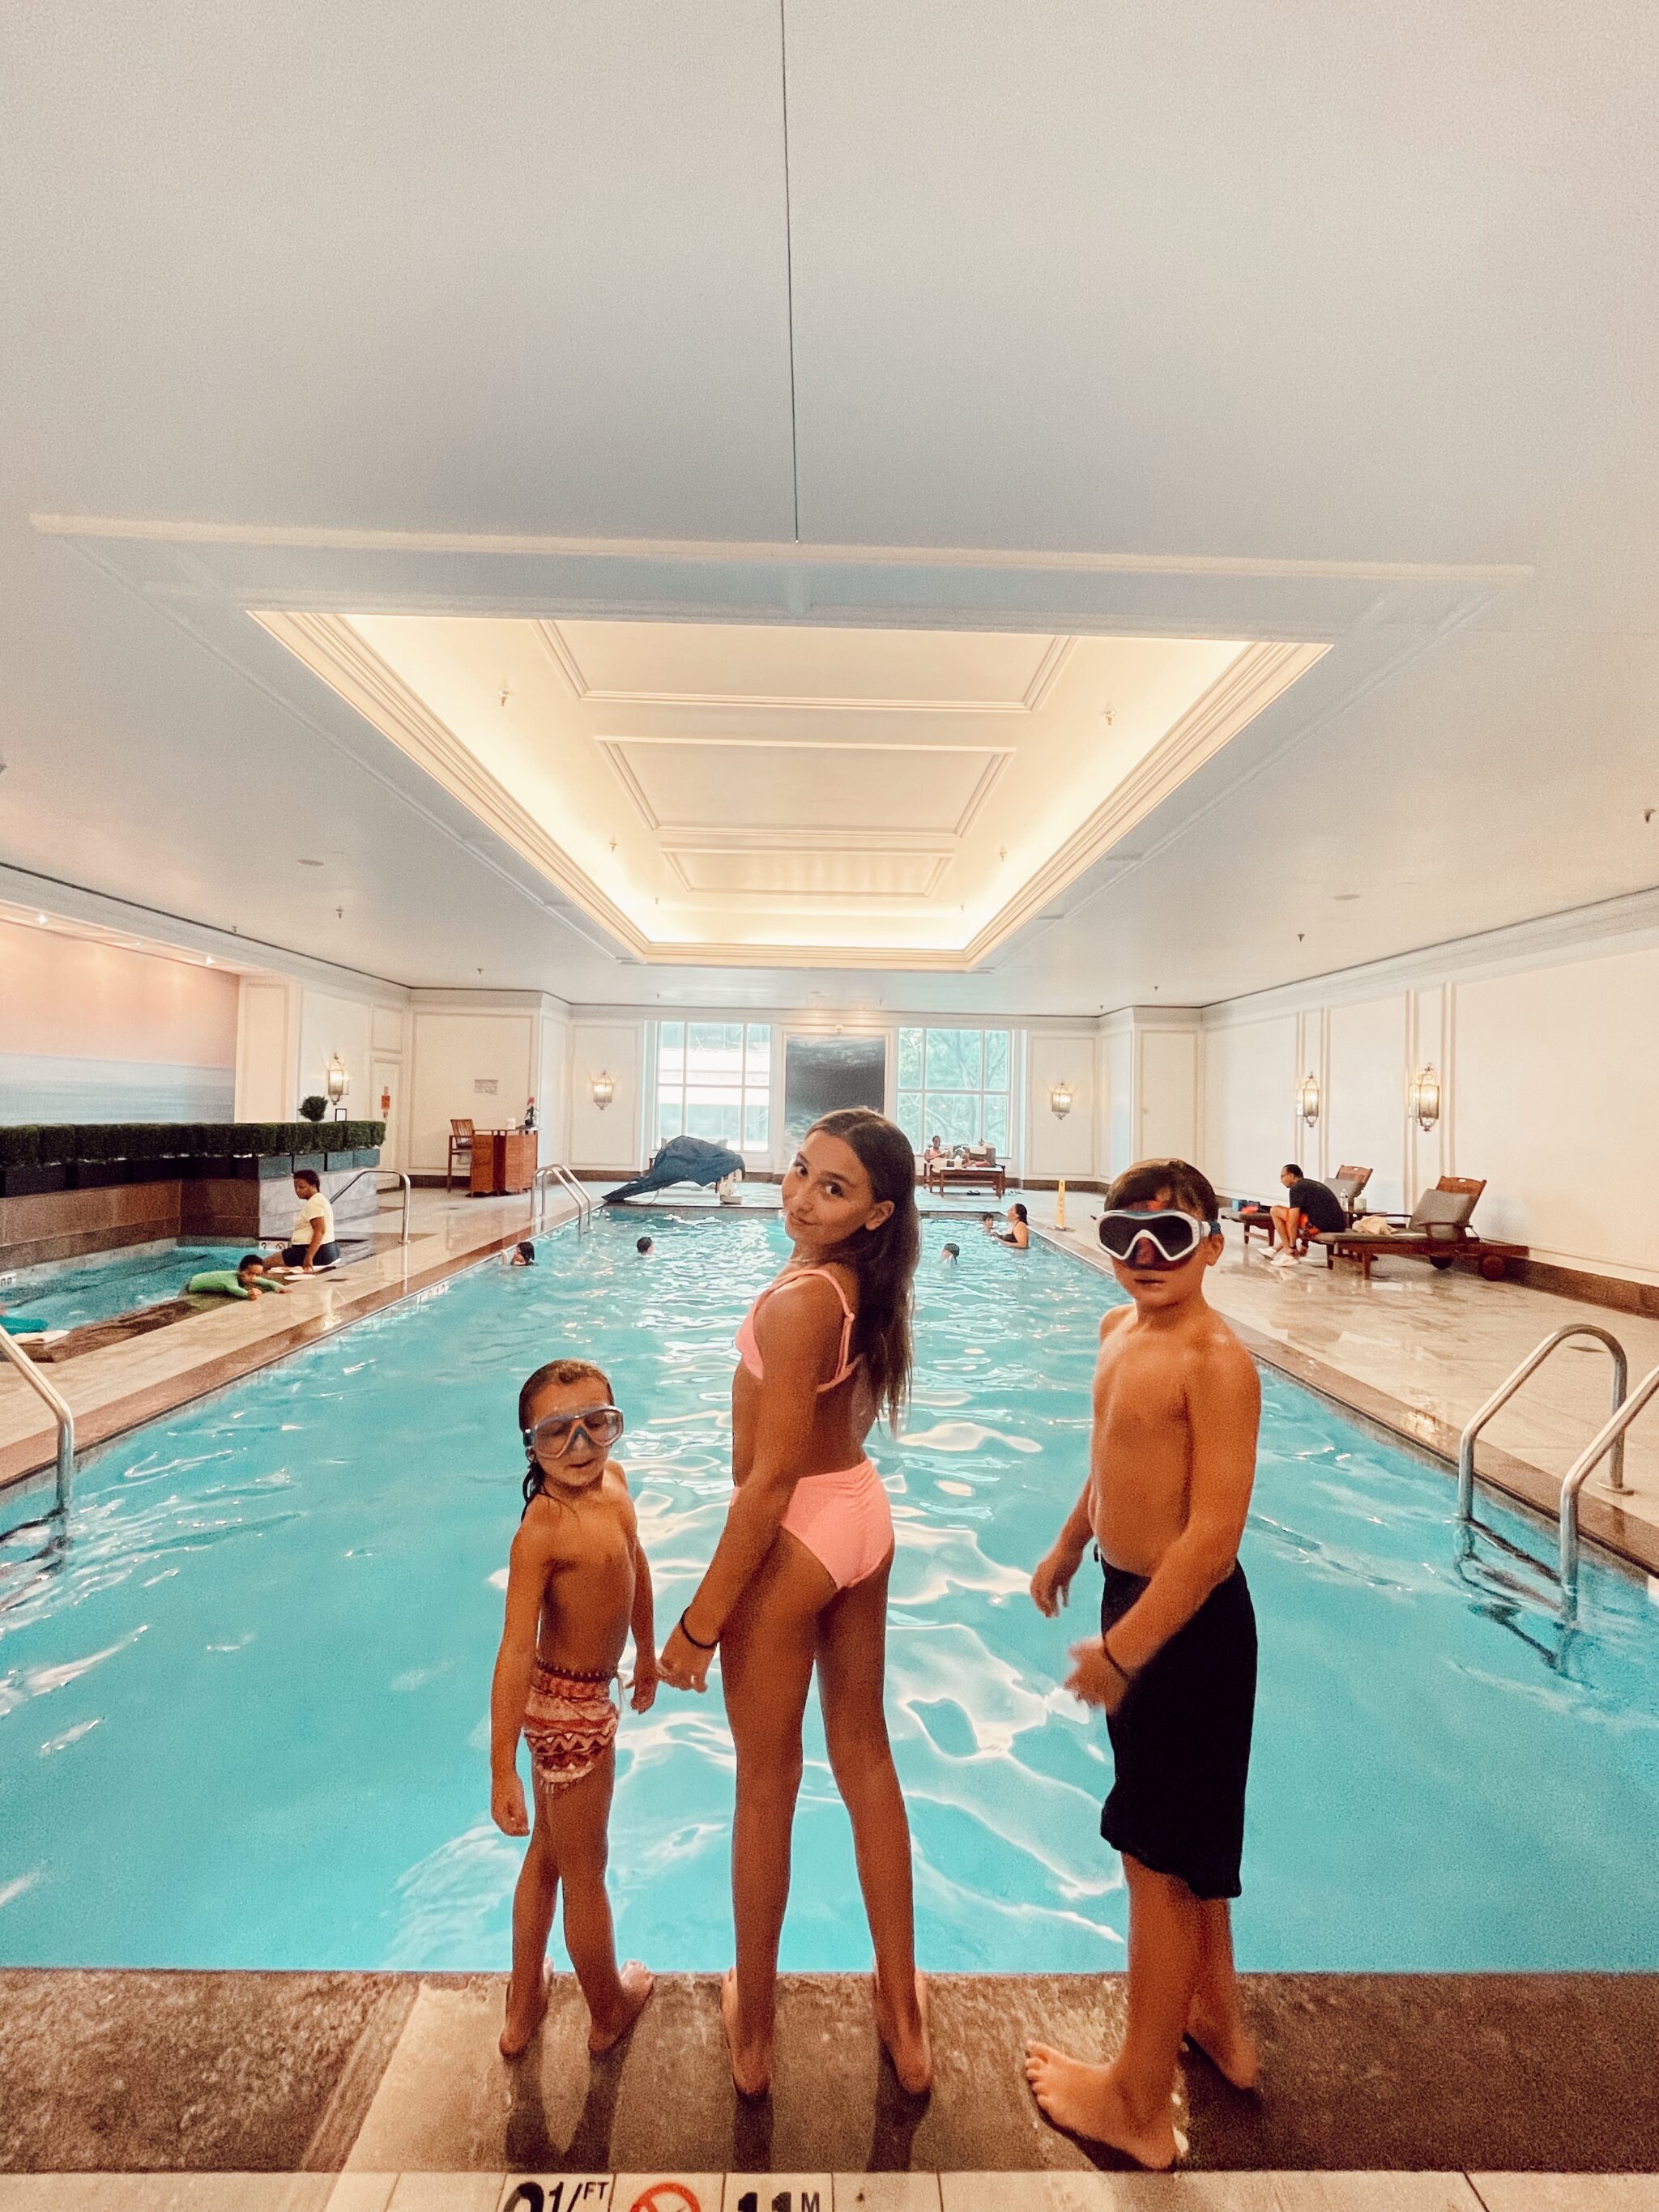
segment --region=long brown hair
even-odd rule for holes
[[[912,1285],[920,1255],[920,1226],[915,1199],[915,1158],[908,1139],[894,1124],[869,1108],[848,1108],[830,1112],[817,1120],[809,1133],[825,1133],[848,1144],[868,1174],[875,1201],[890,1201],[893,1212],[875,1231],[859,1230],[831,1255],[854,1272],[860,1289],[851,1347],[861,1358],[876,1402],[895,1432],[908,1395],[913,1356],[911,1322]]]

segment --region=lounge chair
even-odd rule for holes
[[[1460,1258],[1474,1261],[1486,1279],[1501,1279],[1510,1260],[1527,1257],[1528,1247],[1483,1239],[1469,1226],[1473,1211],[1486,1186],[1486,1181],[1448,1176],[1422,1194],[1410,1216],[1388,1215],[1389,1230],[1363,1236],[1352,1231],[1321,1236],[1315,1241],[1324,1249],[1328,1270],[1339,1256],[1358,1259],[1366,1279],[1378,1255],[1426,1259],[1439,1272],[1449,1268]]]
[[[1364,1209],[1358,1203],[1360,1194],[1370,1182],[1373,1171],[1370,1167],[1343,1164],[1329,1180],[1329,1186],[1344,1206],[1351,1224]]]
[[[1324,1180],[1343,1206],[1350,1224],[1361,1210],[1356,1201],[1373,1173],[1369,1166],[1344,1165],[1333,1176]],[[1243,1224],[1244,1246],[1249,1247],[1252,1231],[1260,1231],[1271,1249],[1274,1238],[1270,1205],[1256,1201],[1256,1211],[1235,1216]],[[1297,1241],[1298,1254],[1309,1250],[1312,1234],[1304,1219]]]

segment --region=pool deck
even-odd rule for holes
[[[1259,2097],[1233,2092],[1199,2058],[1188,2062],[1180,2100],[1191,2154],[1176,2182],[1146,2180],[1042,2122],[1019,2072],[1028,2035],[1087,2051],[1116,2043],[1124,1988],[1120,1976],[940,1976],[933,1982],[937,2078],[931,2097],[907,2096],[878,2050],[866,1979],[846,1974],[784,1978],[774,2089],[759,2100],[738,2098],[726,2067],[714,1975],[665,1975],[633,2034],[615,2054],[589,2061],[582,2004],[570,1976],[557,1977],[547,2022],[524,2059],[507,2065],[495,2053],[505,1981],[501,1977],[0,1971],[0,2175],[250,2173],[319,2177],[283,2203],[334,2205],[381,2212],[398,2175],[470,2177],[456,2194],[408,2190],[394,2207],[496,2206],[507,2176],[586,2176],[695,2177],[701,2212],[718,2212],[718,2177],[762,2177],[765,2194],[811,2185],[884,2212],[940,2212],[934,2175],[957,2210],[1166,2206],[1458,2208],[1659,2204],[1659,2178],[1631,2192],[1548,2194],[1549,2175],[1659,2175],[1659,2111],[1650,2070],[1659,2029],[1659,1975],[1247,1976],[1247,2002],[1262,2039],[1267,2087]],[[0,2212],[42,2200],[0,2179]],[[61,2201],[112,2209],[127,2200],[76,2191]],[[1486,2175],[1534,2177],[1539,2186],[1507,2182],[1488,2196]],[[866,2175],[915,2177],[854,2191]]]

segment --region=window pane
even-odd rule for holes
[[[985,1033],[985,1063],[984,1086],[988,1091],[1006,1091],[1009,1088],[1009,1032],[996,1030]]]
[[[751,1085],[767,1086],[769,1083],[771,1034],[769,1024],[752,1024],[748,1025],[745,1054],[745,1080]]]
[[[659,1028],[658,1073],[659,1083],[678,1083],[682,1078],[684,1066],[684,1024],[678,1023],[663,1023]]]
[[[747,1151],[766,1151],[769,1146],[769,1108],[768,1103],[763,1100],[758,1103],[751,1101],[744,1108],[743,1148]]]
[[[981,1033],[976,1030],[936,1029],[927,1032],[927,1079],[929,1088],[957,1090],[978,1089],[982,1077]]]
[[[994,1144],[1000,1158],[1006,1154],[1009,1145],[1009,1120],[1008,1100],[1004,1095],[987,1094],[984,1102],[984,1136],[986,1140]]]
[[[900,1090],[920,1089],[923,1081],[923,1030],[915,1027],[901,1027],[898,1033],[898,1055],[897,1084]]]
[[[740,1109],[735,1098],[688,1101],[686,1114],[686,1131],[690,1135],[732,1146],[737,1145],[740,1132]]]
[[[923,1116],[929,1132],[939,1133],[946,1145],[977,1143],[979,1138],[979,1097],[972,1093],[938,1093],[928,1091]]]
[[[898,1126],[909,1140],[914,1149],[919,1152],[923,1148],[924,1139],[921,1127],[921,1095],[916,1091],[901,1091],[896,1097],[896,1119]]]
[[[683,1133],[683,1108],[678,1094],[673,1099],[659,1102],[657,1140],[659,1145]]]
[[[743,1024],[687,1024],[687,1079],[735,1085],[740,1079],[743,1052]]]

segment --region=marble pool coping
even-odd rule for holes
[[[867,1977],[788,1974],[781,1979],[775,2087],[763,2100],[737,2097],[726,2064],[715,1975],[666,1973],[630,2039],[601,2060],[586,2056],[584,2009],[571,1976],[555,1977],[548,2021],[522,2060],[505,2064],[495,2052],[506,1980],[497,1975],[0,1970],[0,2173],[137,2172],[828,2174],[904,2172],[1087,2174],[1121,2165],[1042,2123],[1019,2071],[1028,2036],[1085,2051],[1111,2050],[1121,2033],[1125,1984],[1119,1974],[942,1975],[932,1978],[937,2074],[929,2098],[903,2093],[876,2044]],[[1312,1974],[1247,1975],[1246,2002],[1264,2047],[1264,2092],[1241,2095],[1194,2056],[1185,2062],[1180,2098],[1195,2172],[1659,2173],[1659,2101],[1651,2094],[1650,2055],[1659,2039],[1659,1974]]]

